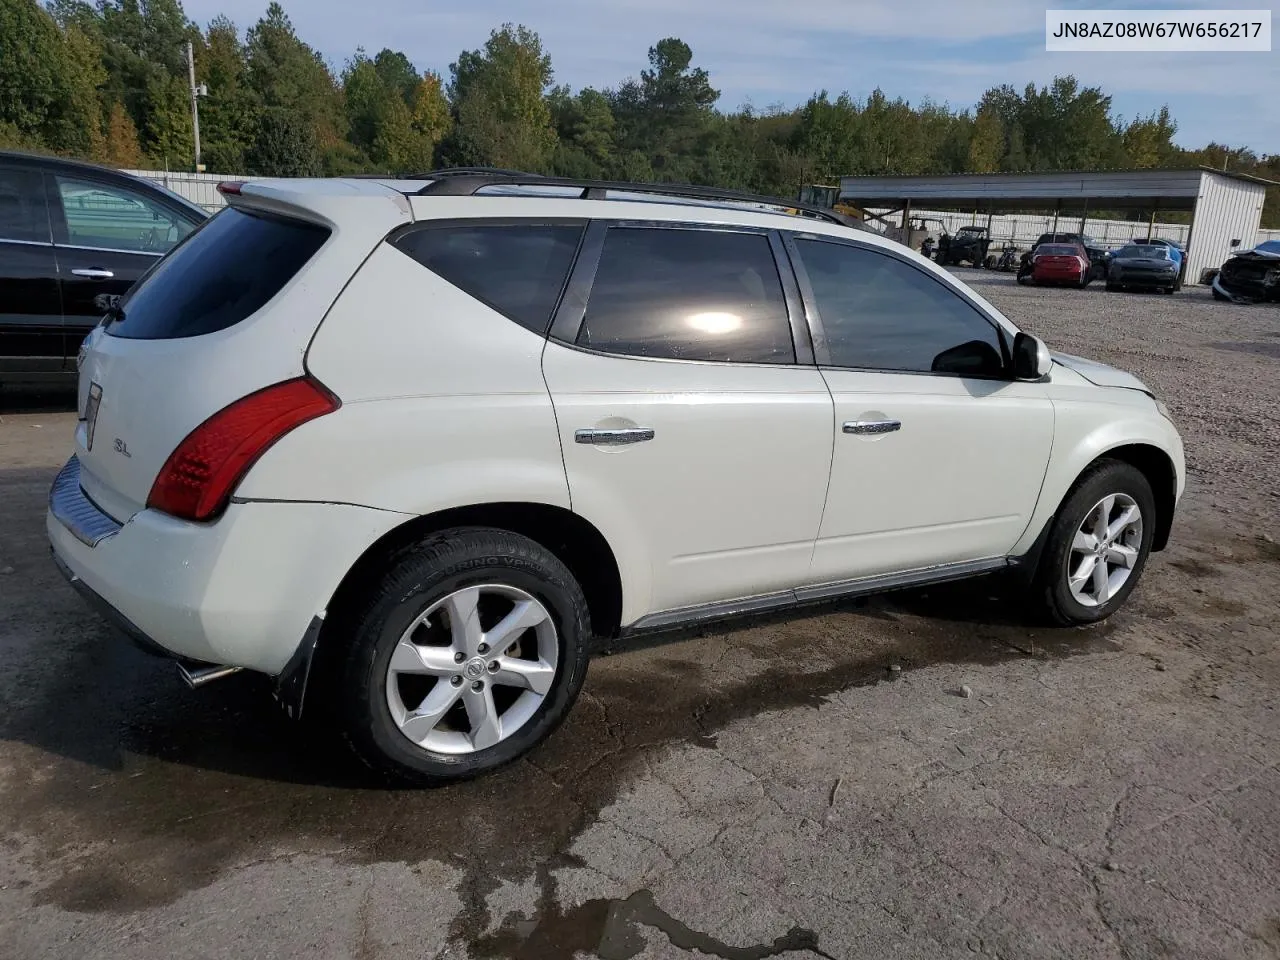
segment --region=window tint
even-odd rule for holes
[[[0,240],[13,240],[46,242],[50,240],[42,176],[39,172],[21,169],[0,168]]]
[[[57,181],[67,228],[67,243],[77,246],[164,254],[192,231],[194,225],[141,194],[112,185],[58,176]]]
[[[797,245],[812,286],[832,365],[858,368],[982,376],[1001,375],[1004,366],[1001,340],[994,326],[956,293],[921,270],[891,256],[862,248],[820,241],[798,240]]]
[[[759,363],[792,363],[796,360],[781,283],[768,238],[760,234],[696,230],[615,227],[608,230],[577,343],[583,346],[614,353],[657,358]]]
[[[1060,244],[1046,244],[1037,248],[1035,252],[1040,255],[1055,256],[1074,256],[1080,254],[1078,248],[1072,245]]]
[[[544,336],[572,264],[583,229],[581,224],[557,225],[531,224],[473,224],[432,227],[406,233],[394,242],[396,247],[447,281],[531,331]]]
[[[330,233],[326,228],[297,221],[246,213],[237,209],[227,208],[212,218],[148,272],[120,304],[125,316],[109,329],[113,336],[140,339],[161,339],[197,336],[228,328],[255,313],[283,287],[319,249]]]

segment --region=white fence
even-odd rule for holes
[[[126,172],[156,181],[185,198],[201,205],[212,212],[224,206],[225,202],[216,189],[218,183],[231,179],[238,179],[238,175],[136,170]],[[1057,230],[1062,232],[1082,232],[1095,238],[1107,246],[1118,246],[1132,239],[1147,236],[1149,224],[1145,220],[1125,221],[1088,218],[1080,231],[1080,218],[1063,214],[1058,218]],[[1040,234],[1054,230],[1053,215],[1018,215],[994,215],[991,224],[991,233],[996,245],[1008,241],[1018,244],[1031,244]],[[986,225],[986,215],[920,210],[914,210],[911,216],[941,220],[952,234],[961,226],[969,224]],[[1187,224],[1155,222],[1153,235],[1185,244],[1189,228]],[[1280,239],[1280,229],[1262,229],[1246,248],[1262,241]],[[899,215],[889,216],[890,222],[898,223]],[[873,210],[878,214],[885,214],[884,210]]]

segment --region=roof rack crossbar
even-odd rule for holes
[[[580,190],[579,199],[606,199],[609,192],[635,193],[684,199],[758,204],[784,210],[795,210],[801,214],[846,226],[852,226],[866,230],[870,229],[855,219],[829,209],[806,203],[718,188],[687,184],[610,181],[545,176],[521,172],[480,168],[451,168],[401,179],[428,179],[432,181],[417,191],[419,195],[450,196],[473,196],[481,190],[493,186],[565,187]]]

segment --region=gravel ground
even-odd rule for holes
[[[74,419],[64,397],[0,395],[0,958],[334,957],[720,958],[1256,958],[1280,956],[1280,792],[1278,483],[1280,311],[1215,304],[1202,287],[1167,296],[1018,288],[1008,276],[961,270],[984,294],[1056,348],[1132,369],[1166,400],[1185,434],[1190,482],[1169,550],[1155,557],[1128,609],[1092,630],[1031,630],[1014,618],[1000,583],[979,581],[706,632],[598,657],[571,721],[528,760],[478,783],[436,791],[385,790],[366,783],[326,741],[307,737],[273,712],[260,681],[243,675],[190,694],[166,666],[116,641],[53,571],[43,536],[43,504],[49,482],[66,455]]]

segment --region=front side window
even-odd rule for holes
[[[148,198],[128,189],[87,180],[58,176],[57,182],[65,219],[68,244],[74,246],[159,254],[166,253],[190,232],[195,226]]]
[[[800,239],[795,242],[812,288],[825,337],[830,365],[879,370],[992,377],[1004,374],[1003,342],[994,326],[970,304],[944,284],[919,269],[896,258],[870,249],[823,241]]]
[[[494,223],[490,224],[452,224],[409,231],[396,239],[393,245],[437,275],[522,326],[544,336],[575,257],[584,226],[580,224]]]
[[[748,363],[795,363],[795,354],[782,285],[768,239],[764,234],[692,229],[613,227],[608,230],[577,342],[581,346],[610,353],[653,358]]]

